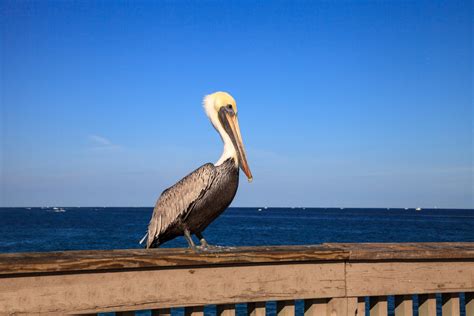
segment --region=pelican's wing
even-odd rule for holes
[[[210,186],[215,176],[215,165],[208,163],[195,170],[174,185],[163,192],[156,203],[151,220],[148,227],[148,231],[147,248],[149,248],[162,233],[171,225],[180,218],[185,218],[192,209],[194,205],[204,194]]]

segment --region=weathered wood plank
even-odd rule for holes
[[[227,265],[269,263],[344,261],[355,261],[414,260],[467,259],[474,260],[474,243],[413,243],[399,244],[387,243],[383,244],[369,243],[367,244],[329,244],[306,246],[285,246],[225,248],[218,251],[201,252],[196,253],[188,249],[149,249],[94,251],[75,251],[40,253],[28,253],[0,254],[0,275],[46,273],[131,270],[148,268],[181,267],[216,265]]]
[[[231,266],[189,269],[164,269],[160,270],[73,274],[8,278],[0,279],[0,309],[13,313],[30,312],[93,312],[121,310],[134,310],[183,306],[197,306],[211,304],[223,304],[245,302],[257,302],[269,300],[289,300],[319,297],[341,297],[345,294],[344,263],[315,263],[313,264],[263,265],[251,266]]]
[[[229,265],[267,263],[280,263],[313,262],[343,260],[348,258],[348,253],[328,246],[317,245],[313,246],[285,246],[224,248],[219,250],[195,253],[191,250],[182,248],[178,249],[154,249],[91,251],[73,251],[59,252],[0,254],[0,276],[12,274],[66,272],[115,271],[170,267],[181,267],[219,265]]]
[[[395,316],[412,316],[413,314],[413,300],[411,295],[399,295],[395,296]]]
[[[247,303],[247,315],[250,316],[265,316],[266,314],[266,303],[264,302],[255,302],[251,303]]]
[[[443,294],[442,295],[442,315],[445,316],[459,316],[460,314],[460,309],[459,294],[457,293],[445,293]]]
[[[474,282],[467,276],[474,275],[474,262],[446,261],[394,262],[377,262],[376,264],[369,262],[346,263],[347,291],[347,296],[368,296],[391,295],[399,295],[423,293],[458,292],[474,290]]]
[[[466,316],[474,316],[474,293],[472,292],[466,292],[465,295],[465,310]]]
[[[219,316],[235,316],[236,312],[235,311],[235,304],[223,304],[221,305],[217,305],[216,308],[216,315]]]
[[[277,316],[294,316],[295,314],[295,304],[294,300],[286,300],[284,301],[277,301],[277,309],[276,307]]]
[[[304,316],[326,316],[328,299],[308,299],[304,301]]]
[[[418,295],[418,315],[421,316],[436,316],[436,299],[435,294],[424,294],[422,295]]]
[[[385,296],[376,296],[374,297],[370,297],[369,301],[370,303],[370,315],[373,316],[387,316],[388,312],[387,297]]]
[[[474,243],[470,242],[443,242],[439,243],[328,243],[322,244],[327,246],[350,252],[349,261],[357,261],[361,260],[366,261],[403,260],[434,260],[447,259],[451,260],[456,259],[474,259]]]

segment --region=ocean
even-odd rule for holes
[[[424,209],[420,211],[413,209],[293,208],[265,208],[230,208],[208,227],[204,234],[209,243],[224,246],[243,246],[317,244],[327,242],[421,242],[474,241],[474,210],[450,209]],[[124,207],[86,207],[82,208],[70,207],[47,208],[0,208],[0,253],[17,252],[141,248],[138,242],[146,232],[148,223],[153,209],[149,207],[128,208]],[[181,237],[162,245],[164,247],[187,247],[186,241]]]
[[[474,242],[474,210],[456,209],[423,209],[419,212],[414,209],[310,208],[230,208],[208,227],[204,234],[209,243],[222,246],[297,245],[331,242],[435,242],[462,241]],[[153,209],[149,207],[54,207],[42,208],[0,208],[0,253],[77,250],[141,248],[138,242],[145,233]],[[181,237],[162,245],[164,247],[187,247],[186,241]],[[267,314],[271,316],[275,315],[275,302],[268,302]],[[297,302],[296,309],[297,315],[302,315],[303,302]],[[393,297],[389,297],[389,315],[393,315]],[[242,316],[245,312],[245,305],[238,305],[237,313]],[[182,316],[182,309],[173,309],[173,316]],[[212,306],[206,308],[206,315],[215,315]],[[150,315],[146,311],[137,315]]]

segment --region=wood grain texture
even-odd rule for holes
[[[71,313],[76,314],[115,311],[130,311],[144,309],[165,309],[171,307],[201,306],[211,304],[231,304],[248,302],[248,314],[254,316],[265,316],[265,301],[293,301],[298,298],[308,300],[305,310],[306,316],[317,316],[324,300],[326,314],[365,316],[364,296],[404,295],[428,293],[420,296],[420,315],[431,315],[433,307],[432,293],[453,293],[466,292],[466,310],[474,313],[472,297],[474,290],[474,243],[410,243],[406,244],[328,244],[311,246],[252,247],[232,248],[211,252],[195,253],[187,249],[128,250],[11,254],[0,254],[0,313],[30,314],[35,313],[49,315]],[[459,301],[454,300],[445,306],[451,310]],[[280,312],[290,314],[291,307]],[[409,307],[401,306],[409,314]]]
[[[174,249],[164,248],[156,249],[89,251],[74,251],[39,253],[26,253],[0,254],[0,277],[11,274],[59,273],[63,272],[72,273],[98,271],[116,271],[158,268],[247,264],[284,263],[309,262],[342,261],[348,258],[348,252],[327,246],[317,245],[315,246],[286,246],[226,248],[215,251],[197,252],[185,248]]]
[[[443,242],[441,243],[325,243],[324,245],[349,252],[349,261],[373,261],[396,260],[437,260],[446,259],[450,260],[459,259],[474,259],[474,242]]]
[[[59,273],[63,272],[72,273],[99,271],[108,271],[200,266],[252,264],[338,261],[350,261],[425,260],[457,259],[474,260],[474,243],[417,243],[395,244],[363,243],[361,244],[328,244],[305,246],[240,247],[236,248],[226,248],[221,250],[196,253],[188,249],[154,249],[91,251],[75,251],[40,253],[24,253],[0,254],[0,277],[13,274]]]
[[[474,262],[444,261],[433,262],[429,261],[409,262],[401,261],[403,262],[379,262],[375,264],[370,262],[346,263],[347,296],[364,296],[397,295],[427,293],[460,292],[474,290]]]
[[[164,308],[179,306],[198,306],[210,304],[222,304],[274,300],[290,300],[316,297],[343,297],[345,292],[344,271],[344,263],[319,263],[317,264],[305,264],[225,267],[116,272],[111,273],[77,274],[20,277],[0,279],[0,310],[12,313],[31,313],[68,312],[83,313]]]

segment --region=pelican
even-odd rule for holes
[[[191,249],[208,249],[212,248],[204,238],[202,234],[206,227],[218,217],[231,203],[236,193],[239,182],[239,167],[244,172],[250,183],[252,179],[252,174],[249,168],[239,126],[236,103],[233,97],[225,92],[216,92],[204,97],[203,104],[205,111],[213,126],[219,134],[224,144],[223,154],[215,164],[207,163],[186,176],[175,184],[162,192],[155,205],[152,217],[149,224],[147,234],[141,239],[140,244],[147,238],[146,248],[155,248],[172,239],[179,236],[184,236]],[[191,236],[193,234],[200,240],[200,246],[196,246]]]

